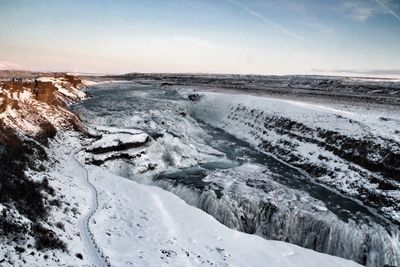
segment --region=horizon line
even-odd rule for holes
[[[164,72],[142,71],[122,72],[114,73],[100,72],[82,71],[60,70],[39,70],[17,69],[0,69],[0,72],[8,71],[11,72],[19,72],[42,73],[66,73],[68,74],[88,76],[92,75],[107,76],[120,76],[132,74],[162,74],[169,75],[173,74],[184,75],[216,75],[221,76],[225,75],[240,76],[311,76],[334,77],[366,78],[400,79],[400,74],[400,70],[331,70],[309,70],[311,71],[300,73],[302,72],[283,73],[279,74],[273,73],[268,74],[268,73],[261,74],[257,73],[235,73],[213,72]],[[398,71],[399,73],[383,73],[386,71]],[[374,75],[374,71],[379,72]]]

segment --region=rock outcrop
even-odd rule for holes
[[[0,121],[6,126],[19,134],[30,136],[37,140],[44,142],[50,137],[54,136],[57,131],[61,129],[72,129],[84,131],[85,127],[78,117],[66,108],[69,105],[85,98],[85,93],[81,91],[83,85],[80,79],[73,76],[62,74],[51,77],[41,77],[34,79],[19,81],[21,82],[9,81],[0,83]]]

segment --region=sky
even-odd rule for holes
[[[347,72],[371,74],[400,74],[400,0],[116,0],[70,0],[66,1],[50,0],[0,0],[0,69],[20,69],[50,71],[65,71],[107,73],[150,72],[232,73],[255,74],[310,74],[314,73]]]

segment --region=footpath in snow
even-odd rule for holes
[[[72,162],[76,164],[77,169],[81,169],[81,174],[82,184],[85,185],[87,189],[90,193],[91,198],[89,210],[81,216],[78,220],[78,225],[84,244],[87,249],[90,259],[92,259],[94,265],[99,267],[102,266],[111,266],[106,257],[103,253],[98,245],[89,225],[91,219],[94,214],[98,209],[98,194],[96,189],[90,181],[88,173],[87,168],[75,158],[77,153],[83,149],[76,149],[72,154]]]

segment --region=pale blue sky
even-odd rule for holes
[[[0,0],[0,68],[21,68],[35,70],[48,70],[102,72],[112,73],[137,72],[200,72],[278,74],[311,73],[317,70],[400,70],[400,0],[251,0],[120,0],[116,1],[76,0],[61,1],[55,0]]]

